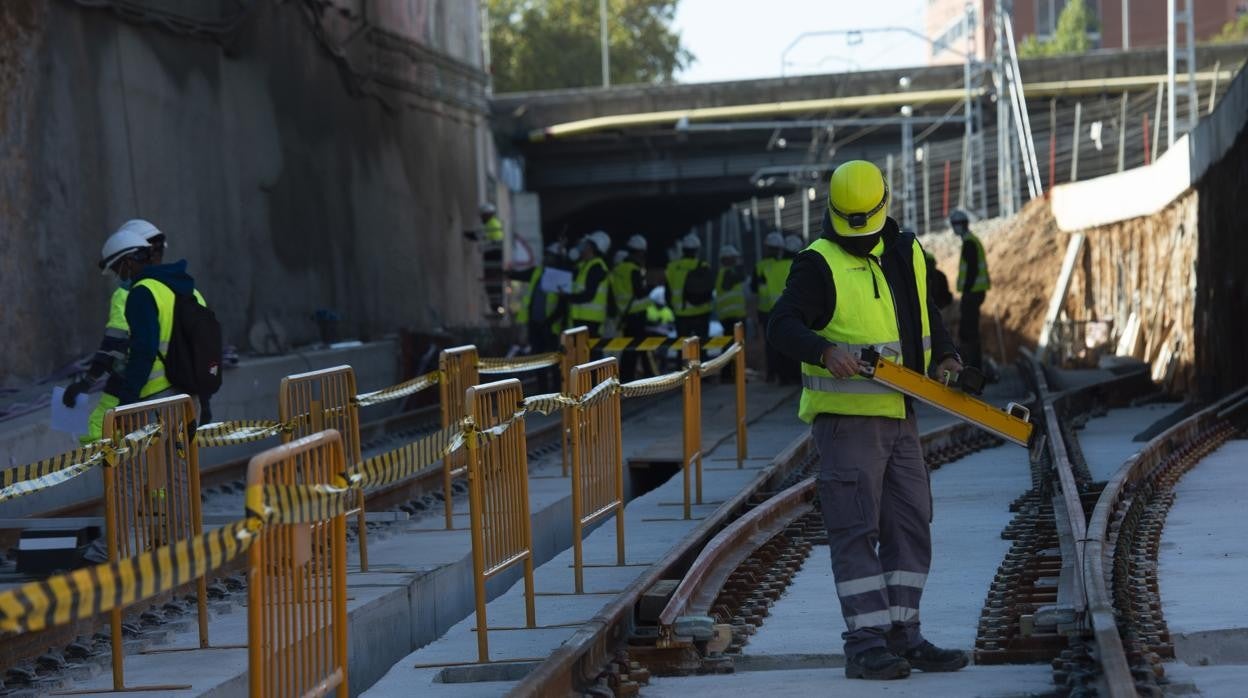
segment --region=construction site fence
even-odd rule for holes
[[[572,397],[579,402],[572,409],[572,502],[574,589],[577,594],[584,593],[584,546],[585,528],[614,513],[616,528],[616,565],[625,565],[625,549],[624,490],[620,390],[602,390],[605,399],[590,398],[595,390],[618,383],[619,362],[610,357],[572,368],[571,381]]]

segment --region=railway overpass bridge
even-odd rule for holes
[[[504,150],[523,162],[526,189],[539,194],[544,236],[575,235],[600,227],[617,236],[641,232],[662,242],[750,197],[789,193],[808,184],[817,188],[823,171],[832,163],[861,157],[883,164],[891,154],[900,166],[902,106],[911,105],[916,146],[924,146],[928,167],[929,213],[934,226],[948,200],[957,205],[960,195],[965,87],[962,65],[952,65],[689,85],[642,85],[495,95],[492,107],[496,135]],[[1044,184],[1071,180],[1076,104],[1081,117],[1077,176],[1081,179],[1117,170],[1120,134],[1126,168],[1158,155],[1153,140],[1165,147],[1164,127],[1155,135],[1158,84],[1167,71],[1164,49],[1096,52],[1085,56],[1026,60],[1020,64]],[[1200,47],[1197,79],[1203,114],[1213,91],[1222,91],[1248,54],[1248,44]],[[979,81],[971,87],[981,107],[987,177],[983,186],[990,215],[997,210],[995,119],[991,86]],[[1057,133],[1050,163],[1050,134]]]

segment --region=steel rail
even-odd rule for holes
[[[644,593],[661,580],[675,578],[696,563],[695,554],[753,499],[785,479],[791,472],[814,456],[815,449],[811,435],[805,434],[797,439],[741,490],[704,519],[701,523],[580,628],[573,635],[506,694],[512,697],[573,695],[594,683],[605,664],[613,658],[617,649],[625,643],[636,628],[635,609]],[[961,453],[960,441],[979,438],[979,431],[962,423],[954,423],[923,433],[921,437],[925,453]],[[760,517],[765,517],[774,497],[794,497],[805,484],[799,483],[752,509]]]
[[[815,477],[808,477],[772,497],[728,525],[707,543],[683,578],[659,617],[660,629],[660,642],[674,638],[673,627],[679,618],[690,613],[705,614],[732,571],[757,548],[763,545],[792,522],[810,510],[815,490]]]
[[[1248,407],[1248,388],[1244,388],[1172,426],[1152,439],[1116,471],[1100,494],[1088,523],[1082,570],[1087,594],[1087,606],[1102,671],[1101,680],[1105,694],[1117,698],[1137,695],[1136,686],[1123,644],[1115,610],[1112,586],[1114,551],[1109,539],[1116,509],[1128,490],[1147,475],[1160,457],[1176,451],[1190,443],[1210,425],[1226,420],[1232,414]]]

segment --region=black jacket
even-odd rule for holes
[[[780,353],[793,359],[818,366],[822,365],[823,351],[833,344],[815,333],[827,325],[835,310],[836,302],[835,289],[827,263],[818,252],[808,250],[800,253],[795,259],[783,293],[771,313],[766,334],[768,342]],[[895,221],[889,217],[883,231],[884,250],[878,261],[895,302],[905,367],[923,372],[922,328],[916,280],[913,273],[913,246],[918,244],[913,233],[902,232]],[[929,293],[928,310],[934,363],[958,354],[956,348]],[[834,240],[826,214],[823,237]]]

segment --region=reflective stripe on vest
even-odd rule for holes
[[[166,377],[164,363],[162,357],[167,355],[171,337],[176,296],[168,286],[153,279],[142,279],[134,284],[135,288],[141,286],[148,289],[152,296],[157,310],[159,329],[158,355],[154,359],[147,381],[140,391],[140,398],[147,397],[168,389],[171,385]],[[206,302],[200,293],[196,290],[192,292],[200,305],[206,306]]]
[[[762,277],[763,282],[758,290],[758,312],[770,312],[782,294],[792,265],[792,259],[767,258],[758,262],[756,266],[756,274]]]
[[[745,285],[744,280],[740,280],[731,288],[725,288],[724,281],[728,270],[721,268],[718,273],[715,285],[715,293],[714,300],[715,310],[720,320],[744,318],[746,313]]]
[[[822,255],[831,273],[837,299],[835,312],[826,326],[816,332],[822,337],[844,348],[857,358],[862,348],[873,347],[887,360],[901,361],[901,345],[894,299],[877,258],[884,248],[881,241],[872,252],[873,257],[856,257],[831,241],[820,238],[807,247]],[[803,387],[799,408],[799,417],[809,423],[819,413],[905,418],[905,403],[902,395],[858,376],[845,379],[836,379],[824,367],[802,363]],[[919,244],[912,242],[912,261],[921,316],[925,371],[930,361],[930,331],[926,301],[926,262]]]
[[[606,321],[609,285],[608,278],[604,275],[591,300],[585,303],[578,303],[571,306],[570,316],[573,323],[584,322],[602,323]],[[607,269],[606,263],[598,256],[581,264],[574,282],[573,293],[578,294],[583,292],[586,288],[589,272],[594,266],[600,266],[605,273]]]
[[[986,259],[986,253],[981,241],[974,234],[967,237],[975,245],[977,260],[977,274],[973,282],[971,292],[977,292],[987,291],[990,287],[990,281]],[[959,264],[959,271],[957,279],[957,286],[960,293],[965,286],[965,282],[968,272],[965,258],[961,258]]]
[[[680,258],[669,263],[665,271],[667,284],[668,305],[677,317],[693,316],[711,313],[712,306],[710,302],[693,305],[686,305],[684,298],[685,282],[691,271],[705,264],[695,258]]]
[[[640,314],[645,312],[649,304],[649,298],[635,296],[633,285],[633,273],[641,270],[641,266],[630,260],[625,260],[615,267],[609,274],[609,279],[616,307],[621,316]]]

